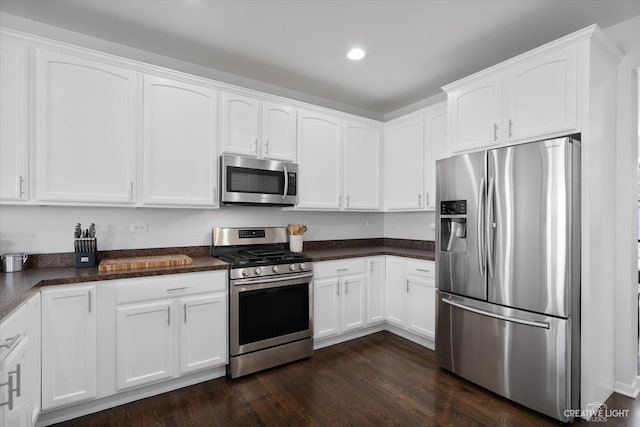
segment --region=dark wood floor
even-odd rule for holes
[[[389,332],[381,332],[363,338],[316,351],[312,358],[276,368],[232,381],[222,378],[128,404],[60,424],[64,426],[171,426],[322,426],[337,425],[360,426],[384,425],[405,426],[469,426],[473,425],[532,426],[562,425],[553,420],[511,402],[438,368],[435,363],[435,353]],[[629,418],[608,418],[607,423],[590,423],[607,427],[640,425],[640,402],[616,394],[607,401],[608,409],[630,409]],[[582,419],[572,425],[590,425]]]

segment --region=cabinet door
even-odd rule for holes
[[[506,73],[507,97],[508,101],[507,120],[507,140],[514,141],[534,137],[542,137],[548,134],[571,131],[576,129],[577,121],[577,46],[571,46],[540,57],[535,57],[510,68]]]
[[[30,418],[29,408],[25,392],[28,385],[26,381],[32,370],[37,370],[37,367],[28,365],[27,355],[28,337],[15,347],[9,354],[7,358],[0,363],[0,405],[0,426],[15,427],[26,427],[31,425]]]
[[[344,191],[345,199],[343,203],[344,208],[350,210],[357,210],[380,209],[381,187],[381,147],[380,128],[363,123],[352,121],[345,121],[344,126]]]
[[[180,310],[180,345],[179,354],[180,375],[203,369],[227,364],[227,348],[227,298],[225,293],[184,298],[179,300]]]
[[[97,396],[97,335],[95,285],[73,286],[67,285],[62,288],[42,291],[42,409],[45,410],[93,399]]]
[[[299,165],[298,188],[298,208],[313,208],[338,210],[341,206],[341,179],[340,175],[341,165],[341,122],[339,118],[309,112],[299,111],[298,118],[298,161]]]
[[[174,377],[174,320],[171,315],[173,303],[170,299],[155,302],[129,305],[117,307],[117,390],[123,390]]]
[[[258,157],[258,152],[259,112],[257,99],[233,93],[223,92],[221,95],[221,124],[220,142],[222,152]]]
[[[342,319],[342,332],[345,332],[363,327],[365,323],[365,276],[363,275],[344,277],[342,280],[342,299],[341,303]]]
[[[424,123],[422,115],[391,124],[386,128],[385,149],[385,186],[386,209],[393,210],[421,210],[424,206],[423,196],[424,190]]]
[[[290,106],[268,102],[262,102],[262,157],[266,159],[272,159],[288,161],[296,161],[296,110]]]
[[[407,326],[409,330],[431,339],[435,337],[434,333],[435,329],[435,295],[434,280],[410,275],[407,278],[408,295],[407,293]]]
[[[425,199],[427,209],[435,209],[436,197],[436,161],[448,157],[447,124],[447,117],[446,102],[442,104],[427,114],[425,119],[426,133],[427,160],[425,169],[426,177],[426,190]]]
[[[217,132],[217,94],[215,90],[161,77],[145,75],[144,80],[143,192],[143,204],[149,205],[205,206],[210,207],[216,206],[217,158],[216,136]]]
[[[28,95],[27,90],[27,45],[3,38],[0,42],[0,200],[24,200],[28,199],[27,186],[27,149],[28,145],[27,104]]]
[[[35,425],[41,411],[41,351],[41,298],[40,294],[36,294],[27,302],[28,328],[27,335],[29,340],[27,348],[26,361],[28,368],[25,372],[25,384],[24,388],[25,400],[28,411],[29,425]]]
[[[471,151],[481,148],[499,144],[501,140],[502,104],[502,74],[498,72],[486,77],[474,80],[457,87],[448,94],[449,127],[451,148],[453,152]]]
[[[405,264],[402,259],[393,257],[388,257],[386,261],[386,320],[390,323],[400,327],[404,328],[406,324],[405,294],[409,291],[405,283],[405,279],[404,268]]]
[[[373,258],[368,260],[367,287],[367,324],[371,324],[385,321],[385,260],[383,256],[379,258]]]
[[[314,339],[322,338],[339,334],[340,332],[340,279],[336,278],[327,278],[329,279],[314,280]]]
[[[136,101],[137,95],[136,72],[106,63],[45,49],[38,49],[36,64],[36,115],[37,199],[45,201],[126,203],[134,203],[134,193],[136,154]]]

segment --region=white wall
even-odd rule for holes
[[[637,367],[638,299],[637,286],[637,236],[636,232],[638,228],[636,171],[638,155],[638,98],[637,71],[640,66],[640,15],[604,30],[607,36],[626,54],[618,68],[616,162],[616,202],[615,217],[616,277],[611,282],[615,284],[612,288],[616,292],[615,319],[616,330],[615,343],[615,391],[634,397],[638,394]]]
[[[323,240],[384,237],[384,214],[378,213],[307,212],[284,211],[280,208],[260,207],[224,207],[216,210],[130,208],[39,206],[0,206],[0,253],[19,251],[30,253],[73,252],[73,228],[78,221],[86,229],[91,222],[95,222],[99,248],[101,250],[162,247],[211,245],[211,231],[212,227],[265,226],[285,226],[290,223],[302,223],[309,227],[304,240]],[[135,233],[130,232],[130,224],[148,224],[148,231]]]
[[[384,213],[384,237],[390,238],[428,240],[435,241],[435,212],[407,212],[405,213]]]

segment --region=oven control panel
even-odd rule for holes
[[[253,267],[237,268],[232,268],[230,271],[230,279],[239,279],[264,277],[285,276],[288,274],[295,273],[312,272],[312,262],[303,262],[299,263],[295,263],[291,263],[274,265],[269,265]]]

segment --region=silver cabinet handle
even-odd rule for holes
[[[0,348],[7,348],[11,349],[18,339],[19,339],[21,335],[19,333],[17,334],[11,338],[8,338],[4,341],[8,341],[8,343],[2,344],[0,344]]]
[[[426,192],[426,206],[429,206],[430,204],[429,205],[430,201],[429,192]]]
[[[369,264],[369,269],[370,273],[373,273],[374,265],[373,266],[373,261],[370,261]]]
[[[342,206],[342,197],[341,193],[338,197],[338,205],[341,206]]]
[[[485,225],[484,207],[485,201],[485,179],[483,176],[480,182],[478,199],[477,218],[478,218],[476,231],[477,233],[477,249],[480,276],[484,276],[485,272],[486,255],[485,240],[485,235],[484,231]]]
[[[422,195],[420,194],[418,194],[418,207],[421,207],[422,205]]]
[[[168,306],[167,309],[167,318],[168,326],[171,326],[170,317],[170,308],[172,307]]]
[[[92,311],[92,301],[91,303],[92,296],[92,292],[90,289],[88,292],[88,313],[91,313]]]
[[[23,175],[19,175],[19,197],[22,198],[24,194],[23,186],[24,184],[24,179]]]
[[[265,143],[265,154],[268,155],[269,153],[269,140],[267,139]]]
[[[345,295],[348,295],[348,284],[349,282],[347,281],[343,284],[345,284]]]
[[[166,289],[166,292],[169,292],[180,291],[188,289],[188,286],[182,286],[184,287],[172,288]]]
[[[349,271],[349,268],[343,268],[339,269],[336,269],[336,272],[344,272]]]
[[[339,296],[340,294],[340,286],[338,283],[336,286],[336,296]]]
[[[442,302],[462,309],[468,311],[478,314],[498,319],[526,325],[531,326],[547,329],[551,328],[548,322],[542,322],[532,321],[506,316],[478,309],[453,301],[449,300],[445,298],[442,298]]]
[[[184,323],[187,323],[187,305],[185,302],[183,307],[184,315]]]
[[[213,188],[213,195],[212,200],[214,204],[217,203],[217,188],[215,185]]]
[[[406,281],[406,292],[409,293],[410,293],[410,281],[408,278]]]
[[[130,182],[129,195],[129,200],[132,201],[133,201],[133,191],[134,185],[133,181]]]
[[[497,123],[494,123],[494,131],[493,140],[496,141],[497,141],[498,137],[498,127]]]
[[[288,192],[288,172],[286,166],[283,167],[284,181],[284,186],[283,197],[282,195],[283,201],[286,197]]]
[[[513,124],[512,119],[509,119],[508,126],[508,134],[511,139],[512,136],[512,130]]]
[[[422,272],[430,273],[429,272],[431,271],[428,269],[424,269],[418,268],[415,270]]]
[[[258,147],[258,139],[256,138],[253,145],[254,145],[254,147],[253,151],[257,154],[258,150],[257,145]]]
[[[14,374],[16,374],[17,382],[17,388],[16,388],[10,391],[16,391],[16,396],[19,397],[21,396],[21,365],[22,364],[18,363],[15,370],[9,372],[9,375]]]
[[[350,203],[350,197],[349,193],[346,197],[346,207],[349,207]]]

